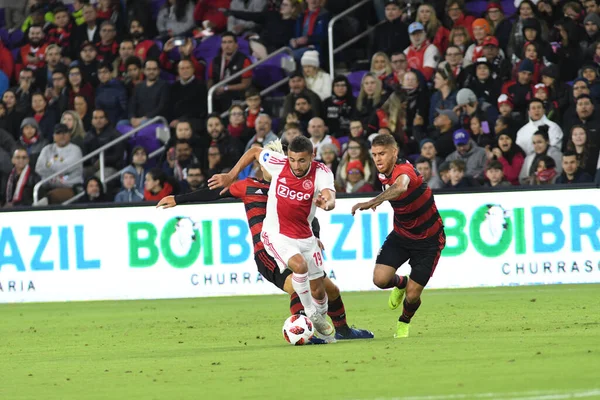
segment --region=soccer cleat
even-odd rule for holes
[[[312,336],[306,344],[307,345],[315,345],[328,344],[328,342],[315,336]]]
[[[374,334],[370,331],[346,326],[336,330],[335,339],[338,340],[364,339],[370,339],[374,338]]]
[[[397,309],[402,302],[406,289],[400,289],[396,287],[394,287],[390,293],[388,301],[389,308],[393,310]],[[407,277],[404,278],[407,279]]]
[[[317,331],[319,338],[324,339],[327,343],[331,343],[336,341],[334,336],[335,332],[333,325],[326,320],[324,316],[318,313],[316,313],[308,318],[313,322],[316,331]]]
[[[404,338],[409,336],[409,332],[410,324],[398,321],[396,331],[394,335],[394,338]]]

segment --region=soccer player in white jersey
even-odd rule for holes
[[[324,272],[322,255],[317,240],[310,227],[317,207],[330,212],[335,206],[334,174],[323,164],[314,160],[313,146],[309,139],[301,135],[293,139],[289,145],[287,157],[267,149],[253,148],[247,151],[229,173],[215,175],[209,181],[209,188],[224,187],[224,191],[230,186],[242,170],[257,159],[272,177],[267,204],[267,211],[262,230],[261,237],[267,251],[277,262],[281,270],[288,268],[292,270],[292,286],[299,297],[307,315],[314,324],[317,331],[323,339],[329,342],[334,342],[334,328],[326,319],[328,301],[323,281]]]

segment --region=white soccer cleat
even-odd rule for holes
[[[318,337],[324,340],[328,343],[332,343],[336,342],[335,335],[335,329],[332,324],[327,321],[324,316],[318,313],[316,313],[308,318],[313,322],[315,329],[318,333]]]

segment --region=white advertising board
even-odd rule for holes
[[[167,210],[158,210],[152,207],[109,208],[103,209],[11,212],[0,214],[0,302],[55,301],[170,298],[279,293],[277,289],[258,274],[253,257],[251,240],[243,206],[240,202],[182,206]],[[446,227],[447,245],[428,287],[437,288],[600,282],[600,189],[437,195],[436,201]],[[379,248],[392,228],[392,208],[386,203],[375,212],[363,212],[351,217],[350,210],[356,199],[338,199],[336,209],[330,212],[318,211],[327,269],[342,291],[373,290],[372,271]],[[176,217],[189,217],[198,223],[197,240],[190,246],[182,245],[174,234]],[[399,272],[407,273],[411,270],[406,264]]]

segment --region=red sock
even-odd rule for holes
[[[291,296],[290,301],[290,311],[292,315],[299,314],[304,314],[304,308],[301,302],[299,297],[295,291]]]
[[[340,296],[337,299],[333,300],[328,303],[328,310],[327,314],[331,319],[335,328],[343,327],[347,326],[345,307],[340,294]]]

